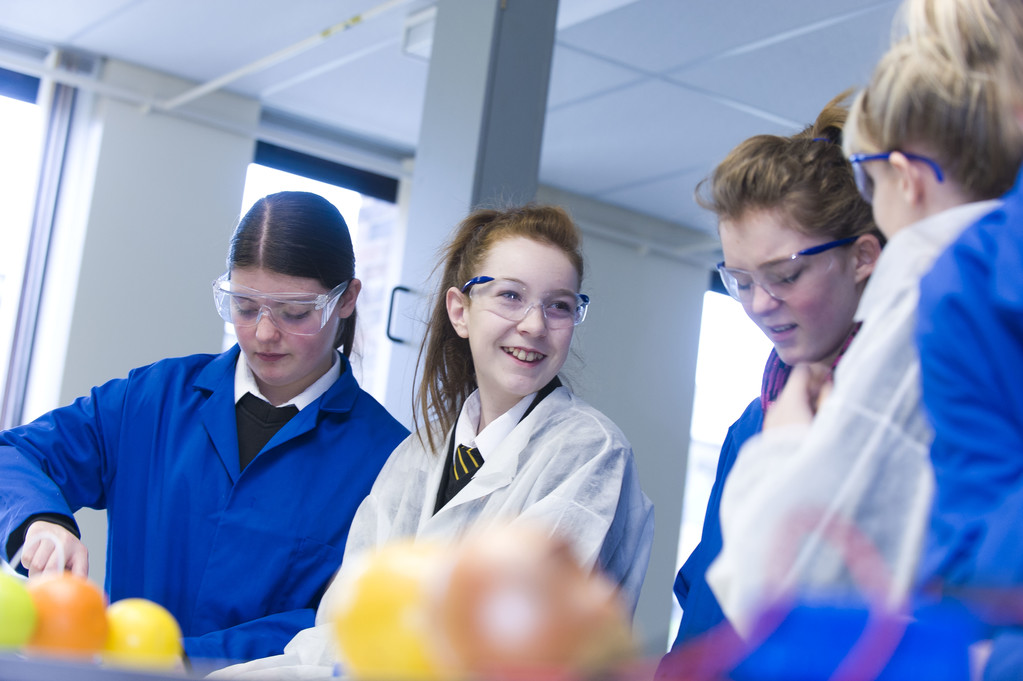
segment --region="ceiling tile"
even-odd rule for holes
[[[894,6],[886,5],[793,39],[767,45],[757,49],[705,62],[670,74],[672,79],[741,102],[769,113],[806,124],[812,122],[821,108],[832,98],[848,88],[859,88],[865,85],[876,62],[883,53],[888,43],[888,34],[877,31],[878,27],[890,25],[894,12]]]
[[[69,44],[82,29],[100,23],[137,0],[90,0],[86,3],[79,0],[4,0],[0,21],[5,31],[50,43]]]
[[[541,160],[541,178],[563,188],[591,195],[622,189],[635,184],[691,170],[722,156],[736,143],[750,134],[781,131],[778,127],[710,99],[662,81],[648,81],[586,102],[585,106],[567,107],[550,113],[547,118]]]
[[[640,79],[646,79],[645,75],[581,52],[572,47],[556,44],[552,60],[548,102],[548,110],[554,110],[561,106],[579,101],[593,95],[634,83]]]
[[[613,62],[654,73],[659,73],[702,60],[726,51],[838,15],[864,9],[864,0],[678,0],[645,0],[613,11],[559,33],[559,41],[580,50],[603,56]],[[898,0],[881,0],[865,6],[896,4]]]

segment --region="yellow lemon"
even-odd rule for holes
[[[439,681],[449,676],[442,673],[430,628],[437,625],[430,618],[431,589],[443,553],[440,547],[427,544],[396,543],[353,559],[355,563],[342,570],[337,587],[340,595],[333,609],[333,618],[345,673],[361,681],[394,681]]]
[[[182,652],[182,634],[179,626],[172,614],[159,604],[142,598],[128,598],[113,603],[107,609],[108,634],[103,652],[103,661],[108,664],[123,667],[158,669],[168,669],[180,664]]]

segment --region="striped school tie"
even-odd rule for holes
[[[484,460],[478,449],[474,447],[470,448],[459,444],[453,457],[453,471],[455,480],[458,481],[467,476],[471,478],[474,473],[483,465]]]

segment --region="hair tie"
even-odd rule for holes
[[[831,143],[832,141],[830,138],[826,137],[816,137],[811,139],[813,140],[811,141],[822,141]]]

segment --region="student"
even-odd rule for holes
[[[874,219],[888,240],[855,314],[863,324],[830,383],[821,384],[808,369],[798,366],[766,422],[763,434],[746,442],[721,500],[724,549],[707,576],[729,619],[747,635],[763,608],[782,597],[836,599],[899,611],[912,595],[935,484],[928,454],[933,434],[921,405],[920,360],[913,341],[920,279],[941,252],[964,228],[993,207],[992,201],[1010,186],[1021,156],[1020,134],[1005,126],[991,80],[964,78],[939,47],[905,43],[894,46],[878,65],[867,89],[859,94],[852,108],[845,144],[863,197],[872,203]],[[828,395],[818,403],[818,390]]]
[[[715,482],[708,502],[701,540],[679,572],[673,589],[684,612],[673,649],[723,622],[724,616],[705,578],[705,572],[722,547],[718,512],[722,491],[742,444],[761,429],[765,412],[776,398],[794,364],[811,364],[830,372],[857,328],[852,317],[884,240],[874,226],[869,206],[858,194],[851,169],[841,150],[841,136],[846,113],[838,98],[827,105],[813,125],[790,137],[763,135],[750,138],[732,151],[697,191],[698,203],[717,214],[724,258],[718,268],[726,289],[774,344],[764,372],[762,392],[730,428],[720,454]]]
[[[352,518],[391,451],[409,432],[356,384],[349,361],[355,330],[355,306],[362,284],[354,276],[354,252],[346,223],[335,207],[314,193],[282,192],[259,199],[240,221],[231,240],[227,271],[213,283],[213,298],[220,316],[235,326],[239,343],[223,354],[165,359],[92,389],[91,394],[25,425],[0,433],[0,534],[9,557],[24,543],[22,562],[31,574],[62,569],[87,575],[88,557],[72,514],[81,507],[106,508],[109,525],[106,586],[111,601],[142,596],[166,606],[182,625],[185,653],[191,658],[246,659],[277,653],[298,630],[313,624],[315,608],[342,554]],[[55,551],[46,534],[59,536],[62,551]]]
[[[1006,601],[1003,588],[1018,589],[1023,582],[1023,375],[1023,175],[1021,171],[999,207],[965,230],[938,258],[930,272],[922,279],[917,336],[921,359],[925,406],[936,431],[930,453],[938,485],[921,576],[928,586],[960,596],[977,588],[991,590],[995,603],[984,603],[985,610]],[[936,38],[971,82],[995,79],[1002,93],[1001,123],[1016,135],[1023,124],[1023,4],[1015,0],[913,0],[906,3],[910,19],[910,33],[918,39]],[[1017,679],[1023,677],[1023,619],[1017,609],[987,634],[993,639],[984,679]]]
[[[476,210],[461,223],[444,253],[442,278],[421,356],[423,373],[418,394],[418,428],[392,455],[355,517],[346,550],[348,557],[400,538],[454,539],[472,530],[484,531],[488,524],[520,520],[538,524],[568,540],[582,565],[603,571],[619,588],[630,613],[634,610],[648,563],[653,535],[653,507],[640,488],[631,448],[622,432],[605,416],[574,395],[557,377],[569,353],[575,325],[583,321],[590,298],[579,293],[583,272],[579,232],[565,211],[557,207],[532,205],[501,210]],[[279,659],[254,662],[223,674],[237,676],[270,668],[273,678],[306,677],[315,672],[309,666],[329,669],[335,661],[330,623],[333,602],[345,596],[334,588],[345,580],[335,579],[317,612],[318,627],[298,634]]]
[[[444,271],[423,353],[423,374],[417,398],[419,427],[393,455],[358,514],[349,544],[360,551],[397,536],[457,536],[479,523],[517,518],[534,519],[570,540],[581,563],[601,569],[620,585],[630,609],[634,611],[647,566],[653,531],[652,505],[640,489],[632,451],[624,435],[609,419],[574,395],[557,377],[569,353],[575,325],[583,320],[590,298],[578,293],[584,272],[578,230],[565,211],[554,206],[527,206],[500,211],[480,210],[466,217],[445,252]],[[476,472],[457,446],[478,448]]]

